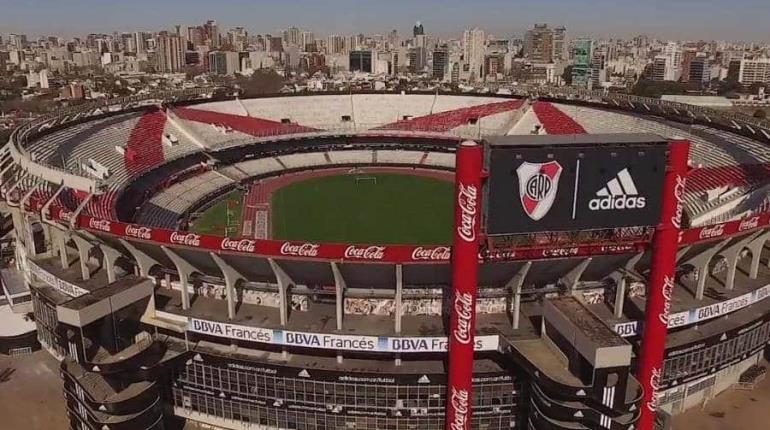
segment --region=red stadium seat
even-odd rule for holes
[[[587,131],[572,118],[550,103],[537,101],[532,105],[533,109],[536,115],[548,134],[583,134]]]

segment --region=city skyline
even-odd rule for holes
[[[656,0],[639,4],[624,0],[612,2],[601,0],[576,4],[563,0],[548,0],[537,2],[503,2],[499,0],[464,2],[453,0],[440,2],[442,7],[436,7],[438,2],[429,0],[416,4],[399,0],[383,3],[337,0],[325,2],[321,8],[316,1],[296,0],[291,6],[234,0],[221,0],[213,9],[210,2],[192,1],[150,2],[146,0],[137,0],[127,4],[112,4],[83,0],[61,3],[50,0],[39,0],[17,4],[2,0],[0,4],[0,33],[25,33],[31,36],[54,35],[69,37],[94,33],[170,29],[176,24],[186,25],[208,19],[217,19],[221,29],[242,26],[255,33],[274,33],[291,26],[309,29],[320,35],[336,34],[385,33],[395,29],[407,35],[416,21],[422,21],[428,34],[446,38],[458,38],[466,27],[478,27],[497,37],[521,36],[533,22],[550,22],[567,26],[572,36],[612,37],[623,38],[642,33],[673,40],[739,40],[757,42],[770,41],[770,34],[762,22],[770,13],[770,6],[765,0],[735,0],[726,11],[724,2],[683,0],[665,2]]]

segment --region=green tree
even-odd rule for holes
[[[284,78],[277,74],[275,71],[267,69],[258,69],[249,77],[241,77],[237,78],[236,82],[241,89],[244,97],[276,93],[280,91],[284,84]]]
[[[754,118],[761,119],[766,119],[767,117],[767,113],[765,110],[761,109],[757,109],[754,113],[753,116]]]

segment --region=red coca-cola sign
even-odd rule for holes
[[[744,231],[754,229],[758,227],[760,223],[760,218],[759,216],[755,216],[750,218],[749,218],[740,222],[738,229],[738,231]]]
[[[375,246],[359,247],[352,245],[346,248],[344,252],[344,258],[349,259],[376,260],[383,260],[385,256],[386,246]]]
[[[318,257],[319,253],[320,245],[316,243],[304,242],[306,243],[300,243],[284,242],[281,246],[279,251],[281,255],[289,256],[304,257]]]
[[[145,240],[150,240],[152,236],[152,229],[148,227],[130,224],[125,227],[125,235]]]
[[[706,239],[719,237],[723,235],[725,226],[724,224],[718,224],[716,225],[702,228],[700,231],[699,236],[700,239]]]
[[[454,410],[454,414],[451,418],[451,420],[448,424],[449,429],[454,430],[467,430],[469,422],[470,402],[469,394],[467,390],[452,388],[451,389],[451,397],[450,402]]]
[[[442,246],[432,248],[418,247],[414,248],[411,255],[411,259],[414,261],[446,261],[450,260],[451,256],[451,249],[448,247]]]
[[[256,240],[247,239],[233,240],[229,238],[223,238],[221,242],[220,248],[221,250],[241,252],[246,252],[253,253],[256,249]]]
[[[89,218],[89,228],[106,232],[111,232],[111,222],[107,220],[98,219],[94,218]]]
[[[477,212],[478,188],[474,185],[466,185],[461,182],[458,185],[457,205],[460,211],[460,216],[461,224],[457,230],[460,237],[467,242],[471,242],[476,239]]]
[[[201,236],[193,233],[183,233],[175,231],[170,234],[169,239],[170,243],[177,244],[186,246],[199,247],[201,244]]]
[[[466,292],[467,293],[456,293],[455,298],[454,309],[457,316],[457,323],[453,333],[454,338],[460,343],[466,345],[470,343],[472,338],[473,298],[471,294]]]

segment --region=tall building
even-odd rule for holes
[[[209,46],[213,48],[220,48],[220,40],[218,28],[217,24],[215,20],[208,20],[203,27],[205,31],[207,38],[209,42]]]
[[[705,55],[697,56],[689,62],[688,81],[694,83],[708,83],[711,79],[711,63]]]
[[[681,67],[683,55],[681,47],[675,42],[668,42],[662,51],[661,55],[667,59],[666,68],[663,80],[670,81],[678,81],[681,76]]]
[[[372,73],[372,51],[363,51],[357,50],[355,51],[351,51],[349,55],[349,69],[352,73],[357,71],[367,73]]]
[[[23,34],[10,34],[9,36],[8,45],[14,49],[18,50],[22,50],[26,48],[27,44],[27,36]]]
[[[269,39],[269,51],[272,52],[283,52],[283,48],[282,37],[272,36]]]
[[[344,52],[345,48],[345,37],[338,35],[334,34],[328,36],[326,50],[327,48],[327,53],[334,54],[339,54]]]
[[[465,30],[463,36],[463,57],[469,68],[469,79],[474,80],[479,79],[484,76],[483,70],[485,54],[485,34],[483,30],[476,28]]]
[[[424,35],[424,28],[421,22],[419,21],[418,20],[413,28],[413,36],[415,37],[419,35]]]
[[[200,26],[193,27],[187,27],[187,42],[191,45],[193,49],[198,46],[203,46],[207,37],[206,32],[204,28]]]
[[[301,35],[301,41],[300,39],[301,44],[299,46],[301,50],[306,51],[312,51],[314,50],[313,46],[315,45],[315,37],[313,32],[309,31],[303,31]]]
[[[145,32],[135,32],[134,35],[136,50],[136,54],[142,54],[146,53],[147,47],[146,40],[147,38]]]
[[[159,33],[156,39],[157,44],[156,57],[156,63],[158,72],[165,73],[173,73],[180,72],[183,68],[185,64],[185,49],[183,41],[179,35],[163,31]]]
[[[549,28],[547,24],[535,24],[534,28],[526,32],[524,43],[524,55],[533,63],[549,63],[553,62],[553,52],[554,46],[553,35],[553,31]],[[562,49],[563,47],[563,38],[561,42]]]
[[[608,81],[607,60],[606,52],[600,46],[600,49],[595,49],[592,54],[591,63],[591,88],[600,88],[602,84]]]
[[[770,83],[770,59],[746,60],[745,59],[740,61],[738,75],[738,82],[744,85],[750,85],[756,83]]]
[[[408,53],[409,59],[409,68],[412,73],[422,73],[426,67],[427,53],[425,47],[420,46],[410,48]]]
[[[681,82],[689,82],[689,74],[691,63],[696,57],[698,53],[697,49],[689,48],[682,53],[681,68]]]
[[[432,76],[435,79],[439,79],[444,80],[446,77],[448,69],[449,59],[448,51],[446,47],[442,47],[433,51]]]
[[[248,33],[244,27],[237,27],[229,30],[227,36],[228,42],[235,50],[240,52],[245,51],[248,44]]]
[[[666,80],[667,72],[669,68],[669,61],[667,57],[663,56],[657,56],[653,59],[652,68],[652,81],[662,81]]]
[[[240,58],[238,52],[226,51],[213,51],[208,53],[209,61],[209,72],[213,74],[222,75],[231,75],[240,70]]]
[[[299,28],[295,27],[290,27],[284,31],[284,40],[288,46],[300,46],[301,39],[300,38],[301,32]]]
[[[566,28],[563,26],[554,29],[552,33],[552,41],[553,45],[552,54],[552,62],[560,62],[565,60],[566,38]]]
[[[572,85],[581,88],[588,88],[591,82],[591,76],[592,72],[591,67],[591,63],[593,47],[593,41],[589,39],[580,39],[574,41],[572,47],[571,56],[573,60],[571,76],[572,80]]]

